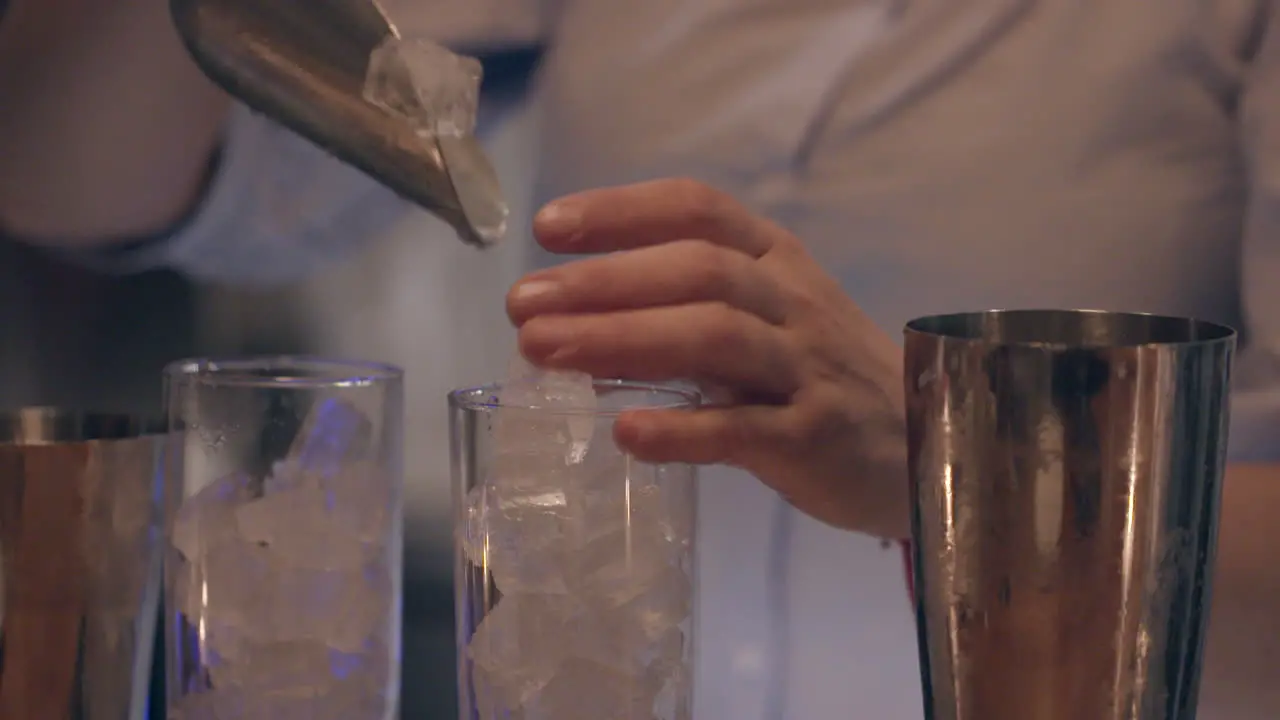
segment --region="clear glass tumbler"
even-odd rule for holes
[[[284,357],[225,361],[196,360],[174,363],[165,373],[169,434],[163,453],[166,543],[165,576],[168,720],[390,720],[397,714],[402,572],[402,464],[403,392],[401,370],[386,365]]]
[[[646,465],[624,454],[613,441],[613,422],[620,412],[634,409],[692,407],[698,395],[660,386],[597,380],[592,407],[562,406],[552,410],[535,398],[528,403],[515,401],[500,385],[456,391],[450,397],[457,546],[456,572],[460,707],[462,720],[689,720],[692,697],[693,569],[696,517],[695,469],[687,465]]]

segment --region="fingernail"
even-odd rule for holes
[[[542,298],[554,295],[559,289],[559,284],[549,280],[530,280],[516,285],[511,292],[511,297],[513,301],[520,303],[532,302]]]
[[[545,232],[555,234],[571,234],[577,231],[582,221],[582,209],[581,204],[568,199],[564,199],[551,202],[542,208],[535,219],[535,223],[539,229]]]
[[[550,367],[560,367],[568,365],[572,365],[574,358],[578,351],[578,346],[574,345],[569,345],[560,347],[547,356],[544,360],[545,364]]]

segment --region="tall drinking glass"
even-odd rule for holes
[[[403,388],[401,370],[386,365],[301,358],[280,357],[226,361],[196,360],[175,363],[166,370],[165,384],[170,434],[163,453],[167,550],[165,568],[167,694],[170,720],[391,720],[397,711],[400,624]]]
[[[613,381],[596,381],[593,406],[556,409],[515,401],[499,385],[458,391],[450,396],[456,524],[458,547],[456,573],[460,703],[462,720],[602,720],[688,720],[691,704],[692,575],[696,517],[695,469],[686,465],[649,466],[624,454],[613,441],[613,423],[621,412],[638,409],[693,407],[698,396],[664,387]]]

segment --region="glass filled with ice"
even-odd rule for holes
[[[397,713],[400,628],[403,392],[401,370],[386,365],[297,358],[264,358],[228,361],[193,360],[175,363],[166,370],[165,383],[169,430],[161,464],[165,491],[165,644],[169,720],[391,720]]]
[[[613,424],[620,413],[634,410],[694,407],[699,396],[675,388],[527,369],[498,385],[457,391],[450,396],[458,564],[456,577],[461,719],[470,720],[689,720],[692,697],[693,560],[696,511],[695,469],[686,465],[648,465],[623,454],[613,439]]]

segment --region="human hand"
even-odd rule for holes
[[[695,379],[714,400],[697,410],[650,410],[627,413],[616,420],[616,442],[643,461],[734,465],[748,470],[801,510],[829,524],[893,539],[908,537],[905,431],[901,351],[815,262],[795,236],[715,190],[690,180],[665,180],[577,194],[551,203],[535,218],[534,231],[540,243],[552,252],[599,255],[526,276],[511,289],[507,304],[524,356],[541,367],[582,371],[597,376],[653,381]]]

